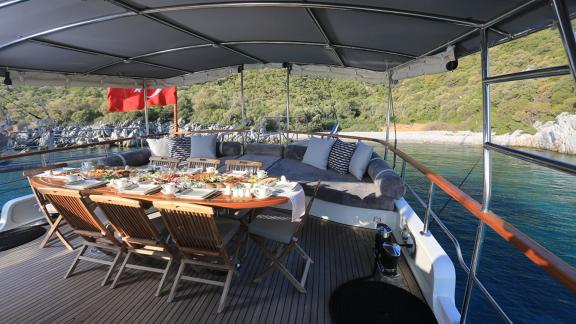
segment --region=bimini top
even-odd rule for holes
[[[292,63],[301,70],[340,73],[349,70],[382,78],[381,73],[395,68],[400,76],[401,69],[422,61],[424,57],[439,55],[441,65],[479,50],[479,29],[486,28],[490,46],[542,29],[554,23],[554,12],[548,0],[408,0],[272,1],[146,0],[118,1],[108,0],[0,0],[0,67],[14,71],[16,82],[27,75],[49,79],[51,74],[66,78],[86,76],[85,80],[105,82],[112,80],[132,82],[147,80],[169,83],[175,80],[192,80],[200,72],[253,64]],[[567,6],[571,15],[576,9],[576,2],[570,1]],[[403,77],[427,73],[425,69],[421,72],[405,73]]]

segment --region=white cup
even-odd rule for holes
[[[207,167],[206,170],[206,172],[211,173],[215,173],[216,169],[213,167]]]
[[[72,182],[77,181],[79,180],[79,176],[75,174],[70,174],[66,176],[66,182]]]
[[[288,182],[285,176],[283,175],[282,174],[280,181],[282,183],[287,183]]]
[[[257,176],[259,179],[263,179],[267,177],[268,175],[267,171],[263,170],[258,170],[257,172]]]
[[[232,195],[232,189],[228,186],[226,186],[223,191],[223,195],[228,195],[226,196]]]
[[[168,195],[176,193],[176,187],[174,183],[167,183],[162,185],[162,191],[164,194],[168,194]]]
[[[263,199],[268,197],[271,193],[271,189],[267,187],[259,186],[260,187],[255,187],[252,191],[256,197],[256,198]]]
[[[242,197],[242,189],[238,188],[234,188],[233,190],[232,188],[232,196],[235,197]]]
[[[120,178],[118,179],[114,179],[112,182],[112,183],[115,187],[119,189],[123,189],[129,186],[129,182],[128,179],[124,178]]]
[[[251,194],[250,189],[246,188],[244,189],[243,190],[242,194],[244,198],[251,198]]]

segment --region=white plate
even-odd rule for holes
[[[214,193],[220,191],[218,190],[213,189],[195,188],[191,188],[193,189],[188,189],[180,193],[175,194],[178,198],[195,199],[205,199],[205,198],[210,196]]]
[[[135,188],[125,189],[119,190],[119,192],[127,194],[144,195],[146,195],[157,191],[161,189],[161,185],[149,184],[138,184]]]
[[[92,179],[87,179],[85,180],[81,180],[70,182],[64,185],[65,188],[72,189],[81,190],[93,188],[101,186],[106,184],[107,182],[108,181],[104,181]]]

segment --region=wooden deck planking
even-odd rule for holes
[[[175,301],[168,304],[167,297],[177,265],[173,265],[172,271],[160,297],[155,297],[154,293],[161,275],[128,269],[115,289],[100,285],[106,270],[104,266],[81,261],[72,277],[64,280],[64,275],[77,252],[69,252],[58,241],[43,249],[38,248],[40,239],[8,251],[0,252],[0,311],[3,323],[96,323],[100,322],[117,323],[188,323],[330,323],[329,308],[329,298],[332,291],[346,281],[370,274],[373,262],[373,231],[311,218],[304,229],[300,244],[313,260],[306,286],[307,294],[298,293],[279,271],[273,271],[258,285],[252,283],[253,278],[266,267],[265,259],[254,243],[250,242],[248,255],[244,258],[239,276],[235,277],[229,294],[227,306],[222,314],[215,313],[222,288],[184,281],[179,287]],[[399,268],[401,276],[389,281],[411,291],[421,297],[420,291],[403,259]],[[300,274],[305,262],[294,252],[286,258],[289,271]],[[223,280],[223,276],[207,273],[207,278]]]

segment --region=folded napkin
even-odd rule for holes
[[[299,222],[301,217],[305,214],[306,206],[306,200],[304,191],[301,185],[299,184],[291,191],[287,190],[283,190],[282,192],[277,195],[287,197],[290,201],[292,205],[292,222]]]

